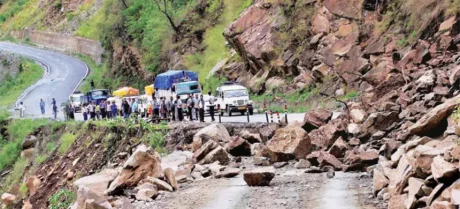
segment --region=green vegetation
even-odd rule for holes
[[[52,141],[51,141],[47,143],[46,146],[46,150],[49,154],[50,153],[55,150],[57,146],[56,147],[56,142]],[[50,139],[51,140],[53,140],[51,136]]]
[[[97,88],[112,88],[119,87],[120,83],[120,79],[110,79],[104,78],[108,73],[109,69],[106,63],[101,64],[97,64],[90,58],[79,54],[78,57],[80,59],[88,65],[91,70],[91,72],[84,82],[80,89],[84,92],[91,90],[91,88],[90,81],[93,80]]]
[[[26,197],[28,190],[28,189],[25,183],[22,183],[20,187],[19,188],[19,196],[22,197]]]
[[[29,2],[31,0],[18,0],[14,1],[9,1],[1,7],[0,12],[0,24],[4,23],[7,20],[15,15],[22,10],[23,6]]]
[[[59,149],[59,153],[63,154],[67,152],[75,141],[76,137],[75,135],[70,133],[67,133],[62,136],[60,141],[61,143]]]
[[[19,185],[22,179],[22,176],[26,167],[28,163],[28,161],[24,158],[20,158],[15,162],[13,167],[11,171],[2,184],[2,190],[7,191],[8,191],[13,187]]]
[[[48,156],[46,155],[40,155],[36,157],[35,160],[35,164],[40,164],[46,161],[46,160]]]
[[[3,82],[0,83],[0,106],[8,106],[14,103],[17,99],[22,93],[25,89],[33,84],[39,79],[43,76],[43,70],[40,65],[28,60],[24,60],[19,67],[19,74],[14,78],[10,76],[6,78]]]
[[[27,1],[15,15],[8,18],[8,24],[4,24],[3,23],[2,28],[4,31],[15,30],[23,29],[29,26],[34,23],[40,22],[43,18],[45,13],[45,10],[39,10],[41,1],[37,0],[27,0]],[[40,29],[40,25],[39,25],[37,29]]]
[[[112,26],[121,21],[119,13],[115,9],[117,1],[113,0],[105,0],[101,9],[98,10],[96,14],[86,21],[82,23],[82,24],[77,30],[75,34],[79,36],[95,40],[102,40],[104,35],[104,31],[109,32]]]
[[[49,200],[49,209],[65,209],[69,208],[75,199],[76,197],[74,193],[70,190],[66,189],[61,189],[52,195]]]

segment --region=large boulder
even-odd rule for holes
[[[193,140],[192,147],[193,145],[193,151],[197,150],[204,144],[208,141],[212,139],[217,141],[218,142],[228,142],[232,139],[231,138],[228,131],[224,125],[217,123],[210,125],[202,129],[194,135]]]
[[[77,195],[77,199],[72,208],[77,209],[111,209],[113,208],[109,202],[102,196],[98,195],[90,190],[90,189],[83,186],[82,186],[78,188]]]
[[[439,182],[449,182],[449,180],[457,179],[458,177],[459,170],[458,169],[455,165],[444,160],[444,158],[440,156],[438,156],[433,159],[433,161],[431,165],[431,169],[433,177]]]
[[[416,135],[423,136],[428,135],[436,129],[440,123],[448,117],[452,112],[460,103],[460,95],[447,100],[442,104],[437,106],[431,110],[420,119],[413,125],[409,128],[409,132]]]
[[[348,152],[346,156],[345,155],[344,163],[348,165],[344,167],[344,171],[362,171],[369,166],[376,164],[378,162],[379,156],[378,151],[374,150],[367,150],[369,151],[359,152]]]
[[[12,194],[8,193],[4,193],[2,194],[0,199],[3,204],[7,206],[9,206],[13,204],[16,200],[16,196]]]
[[[110,183],[118,176],[118,172],[114,169],[106,169],[98,173],[84,177],[81,178],[75,181],[74,184],[77,188],[83,186],[89,189],[98,195],[102,196],[104,195],[104,191],[108,188]]]
[[[384,175],[383,171],[380,170],[376,168],[373,171],[373,191],[374,195],[377,195],[377,193],[387,186],[388,186],[389,182],[388,178]]]
[[[399,121],[399,117],[397,112],[375,112],[370,115],[360,127],[358,138],[368,138],[374,134],[378,131],[387,131],[387,129],[391,127],[395,122]]]
[[[228,144],[227,142],[226,148],[227,152],[234,156],[251,156],[251,146],[245,139],[238,137],[234,137]]]
[[[36,176],[31,176],[27,179],[26,186],[27,187],[30,194],[34,194],[37,191],[41,184],[41,180]]]
[[[311,152],[312,148],[311,142],[306,131],[300,127],[294,126],[288,126],[282,129],[278,129],[272,139],[267,143],[267,147],[269,151],[270,159],[273,162],[278,162],[290,160],[295,158],[300,159],[304,158]]]
[[[179,187],[174,174],[173,170],[170,168],[168,168],[164,170],[165,178],[170,185],[172,186],[173,190],[177,190]]]
[[[215,162],[219,162],[222,165],[227,165],[230,161],[229,155],[225,150],[225,149],[220,146],[218,147],[205,156],[206,157],[197,163],[202,164],[210,164]]]
[[[247,172],[244,173],[243,177],[248,186],[268,186],[273,178],[275,177],[275,169],[271,167],[264,167],[266,168],[261,168]]]
[[[240,132],[239,136],[247,141],[252,144],[257,143],[261,143],[262,141],[261,135],[258,133],[252,133],[247,130],[244,130]]]
[[[158,197],[158,190],[156,186],[150,183],[145,183],[135,188],[138,190],[138,191],[135,196],[137,200],[144,201],[150,201],[156,198],[157,195]]]
[[[341,137],[337,139],[329,150],[328,152],[337,158],[341,158],[344,157],[345,153],[349,148],[348,144],[343,139],[342,137]]]
[[[36,137],[32,135],[28,136],[24,139],[24,140],[22,144],[22,149],[25,150],[30,148],[34,148],[36,144],[38,141],[37,137]]]
[[[311,165],[323,167],[327,166],[331,166],[336,170],[342,170],[342,164],[336,157],[332,155],[327,152],[323,151],[315,151],[305,157],[307,160],[313,164]]]
[[[316,150],[320,149],[321,150],[325,150],[331,147],[335,142],[338,138],[347,136],[346,135],[346,134],[341,120],[335,120],[321,127],[310,132],[308,135],[312,142]]]
[[[205,158],[208,154],[219,146],[220,145],[216,142],[212,140],[210,140],[208,141],[196,151],[194,152],[193,157],[193,161],[196,163],[200,161]]]
[[[154,152],[152,149],[148,148],[144,145],[140,145],[136,150],[125,163],[121,172],[110,185],[108,189],[105,192],[105,194],[114,195],[119,193],[123,191],[123,189],[136,186],[139,182],[139,181],[148,177],[163,177],[163,171],[161,167],[160,157],[158,153]]]
[[[305,114],[303,123],[302,127],[308,132],[309,132],[314,129],[316,129],[324,125],[326,125],[331,118],[333,113],[323,108],[317,108]]]

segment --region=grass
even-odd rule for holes
[[[35,160],[35,164],[40,164],[46,161],[47,157],[47,155],[40,155],[36,157]]]
[[[51,141],[50,143],[49,141],[46,145],[46,149],[47,153],[53,152],[55,150],[57,146],[56,147],[56,142]]]
[[[19,185],[22,179],[23,174],[28,162],[25,158],[20,158],[15,162],[13,167],[11,171],[2,184],[2,189],[5,189],[5,191],[9,191],[10,189],[16,185]]]
[[[106,0],[103,4],[102,8],[96,12],[96,14],[87,20],[82,23],[75,33],[75,35],[95,40],[100,40],[102,37],[102,26],[107,24],[108,19],[110,15],[110,8],[113,3],[113,0]]]
[[[52,195],[49,199],[49,209],[63,209],[70,208],[71,204],[72,204],[76,197],[76,196],[71,190],[65,189],[61,189]]]
[[[91,58],[79,54],[77,57],[87,64],[91,70],[89,75],[88,76],[84,81],[80,89],[82,92],[86,92],[92,89],[90,84],[91,80],[93,80],[95,84],[96,88],[106,88],[113,89],[120,86],[120,79],[108,79],[104,77],[108,75],[109,71],[108,67],[106,63],[100,64],[96,64]]]
[[[20,73],[15,77],[9,77],[0,84],[0,106],[8,106],[12,105],[23,92],[26,88],[32,85],[43,76],[43,70],[40,65],[28,60],[24,60],[20,66]]]
[[[10,18],[17,14],[18,13],[23,9],[23,6],[27,4],[30,0],[16,0],[14,1],[9,1],[4,4],[0,9],[0,24],[2,24]]]
[[[15,30],[23,29],[30,26],[35,23],[39,22],[43,19],[45,12],[43,9],[39,11],[40,2],[42,1],[36,0],[27,0],[27,1],[21,8],[21,10],[16,13],[7,20],[7,23],[2,25],[2,28],[4,31]]]
[[[61,142],[58,152],[59,150],[59,153],[63,154],[67,152],[75,141],[76,140],[76,136],[74,134],[66,133],[61,138]]]
[[[25,183],[22,183],[20,187],[19,188],[19,196],[22,197],[26,197],[28,190],[28,189]]]

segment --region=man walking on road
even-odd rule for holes
[[[40,98],[40,107],[42,115],[46,114],[45,113],[45,103],[42,98],[41,100]]]
[[[51,105],[52,105],[53,114],[55,119],[57,119],[57,115],[58,109],[55,98],[53,98],[52,101]]]
[[[215,99],[213,95],[212,96],[211,91],[208,92],[209,98],[210,110],[210,114],[212,122],[214,122],[215,121],[214,116],[214,112],[215,106],[214,108]]]

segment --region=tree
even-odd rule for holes
[[[172,3],[173,5],[175,0],[153,0],[157,7],[160,12],[164,14],[174,31],[177,35],[179,32],[179,28],[175,23],[172,16],[171,10],[170,10],[167,8],[171,6]]]

